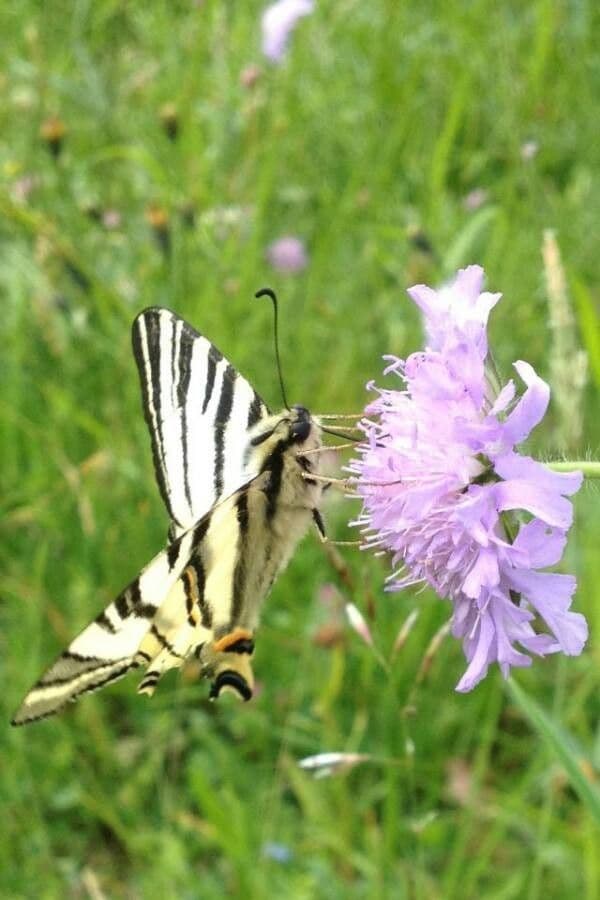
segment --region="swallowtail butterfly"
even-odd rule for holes
[[[228,689],[247,701],[253,690],[251,659],[261,603],[312,521],[323,535],[319,506],[324,485],[318,474],[322,429],[306,408],[297,405],[273,416],[259,395],[213,344],[167,308],[151,308],[142,312],[133,323],[133,350],[140,376],[144,411],[150,431],[156,478],[171,521],[168,544],[94,621],[83,630],[30,690],[12,721],[16,726],[54,714],[81,694],[115,681],[136,667],[146,668],[137,691],[151,695],[163,673],[193,658],[199,659],[202,673],[212,681],[211,698]]]

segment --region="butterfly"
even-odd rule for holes
[[[211,342],[167,308],[148,308],[136,317],[132,330],[133,351],[141,382],[144,414],[149,427],[156,480],[171,521],[167,546],[76,638],[30,690],[11,722],[19,725],[52,715],[82,694],[116,681],[134,668],[146,667],[137,691],[150,695],[165,672],[195,658],[199,661],[202,674],[211,680],[211,699],[228,690],[248,701],[254,688],[251,661],[261,604],[312,522],[325,537],[319,505],[328,480],[319,475],[321,426],[305,407],[297,405],[273,415],[259,395]]]

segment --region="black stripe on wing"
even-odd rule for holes
[[[250,429],[265,415],[265,407],[263,402],[258,394],[254,391],[253,399],[248,412],[247,428]]]
[[[221,356],[219,352],[218,358],[216,353],[211,354],[209,353],[207,364],[207,376],[202,408],[202,414],[205,414],[212,395],[215,381],[217,363],[220,361]]]
[[[179,350],[176,383],[177,404],[181,409],[182,458],[185,496],[191,510],[192,501],[189,478],[189,463],[187,418],[188,412],[187,399],[191,375],[191,365],[193,349],[193,341],[182,332]],[[175,339],[173,345],[176,349],[177,343]]]
[[[132,326],[132,347],[139,374],[142,393],[143,412],[150,432],[155,475],[161,496],[171,518],[175,518],[171,505],[166,476],[167,469],[164,452],[160,422],[161,395],[160,388],[159,354],[158,350],[160,342],[160,317],[158,309],[148,309],[137,317]],[[171,371],[175,372],[176,342],[172,341]],[[147,371],[148,365],[150,369],[150,378]]]
[[[225,461],[225,434],[230,417],[233,404],[236,373],[232,366],[228,364],[224,372],[221,387],[221,391],[217,408],[214,430],[215,453],[214,460],[214,485],[216,498],[220,497],[223,491],[223,473]]]
[[[244,595],[246,589],[247,567],[247,554],[249,550],[248,542],[249,516],[248,491],[244,490],[239,493],[235,502],[235,508],[238,527],[237,550],[237,560],[235,565],[232,598],[231,618],[232,622],[237,622],[241,615]]]

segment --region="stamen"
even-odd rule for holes
[[[374,482],[360,481],[360,486],[386,487],[395,485],[405,483],[406,479],[402,478],[394,481],[382,482]],[[355,483],[359,483],[356,481],[352,481],[352,475],[348,480],[349,486]]]

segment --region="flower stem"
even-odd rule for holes
[[[580,460],[574,461],[561,461],[547,462],[546,465],[551,469],[558,472],[562,472],[581,471],[585,478],[600,478],[600,461]]]

